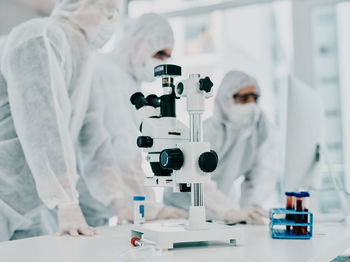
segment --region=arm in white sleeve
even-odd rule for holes
[[[241,207],[255,206],[262,207],[264,203],[272,194],[274,190],[276,185],[278,160],[277,151],[277,146],[274,138],[271,132],[269,136],[259,148],[256,157],[252,170],[245,175],[245,179],[241,186],[241,198],[240,203]]]
[[[93,81],[91,91],[88,109],[82,129],[79,135],[79,164],[82,174],[82,176],[92,196],[102,203],[108,205],[112,200],[124,198],[123,187],[123,182],[121,178],[121,172],[116,163],[112,148],[111,138],[104,126],[103,119],[104,106],[103,101],[102,92],[99,91],[97,82]]]
[[[211,182],[206,183],[204,189],[204,202],[207,209],[210,214],[216,218],[223,220],[225,218],[225,214],[230,210],[239,208],[236,205],[218,189],[215,181],[211,180],[209,181]]]
[[[226,196],[218,189],[217,184],[215,180],[211,179],[209,183],[205,184],[204,197],[205,205],[208,211],[212,216],[217,218],[223,220],[226,213],[230,210],[238,208],[236,204],[230,200],[230,198]],[[224,147],[226,138],[227,137],[224,131],[219,122],[210,119],[204,122],[204,140],[210,142],[211,148],[217,152],[219,149]]]
[[[4,54],[2,69],[7,82],[9,102],[16,131],[26,159],[36,184],[38,195],[49,208],[54,208],[58,203],[75,202],[78,196],[75,187],[77,179],[75,155],[73,145],[69,131],[69,121],[65,109],[60,106],[62,101],[69,101],[62,64],[62,55],[59,50],[55,50],[46,37],[36,37],[25,42]]]

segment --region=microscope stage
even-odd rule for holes
[[[131,230],[132,238],[136,237],[145,241],[146,242],[153,242],[157,246],[162,249],[170,249],[174,248],[174,244],[194,242],[201,242],[216,241],[225,242],[234,245],[236,244],[235,237],[237,234],[231,226],[210,223],[206,223],[207,228],[199,230],[190,230],[186,229],[186,225],[184,224],[169,222],[163,222],[161,223],[149,223],[138,225],[134,225]]]

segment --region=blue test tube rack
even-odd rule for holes
[[[283,208],[274,208],[270,210],[270,227],[271,237],[275,239],[309,239],[312,237],[313,227],[313,213],[306,211],[298,211],[290,210]],[[287,214],[298,215],[308,215],[308,223],[298,223],[293,220],[286,220],[283,216]],[[286,230],[286,226],[307,226],[307,233],[305,234],[297,235],[292,229],[288,233]]]

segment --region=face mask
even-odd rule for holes
[[[113,35],[115,30],[115,26],[114,19],[112,20],[104,19],[97,28],[89,29],[85,30],[87,39],[88,39],[89,45],[90,46],[94,49],[99,49],[103,47],[111,38]]]
[[[229,121],[234,125],[240,128],[246,128],[252,126],[255,122],[259,116],[260,110],[259,106],[255,103],[250,103],[246,104],[233,104],[232,108],[231,109],[230,114],[228,117]]]
[[[143,67],[142,71],[141,78],[140,80],[148,82],[152,82],[155,80],[154,73],[154,68],[159,65],[162,64],[162,61],[159,60],[152,57],[148,60],[146,62]]]

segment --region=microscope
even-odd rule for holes
[[[218,156],[210,147],[210,143],[203,141],[203,132],[202,115],[205,109],[205,99],[212,97],[213,84],[209,77],[201,78],[199,74],[191,74],[188,79],[175,84],[174,77],[181,76],[181,66],[166,64],[155,67],[153,76],[162,78],[163,95],[159,97],[153,94],[146,97],[140,92],[133,94],[130,100],[137,110],[137,117],[140,124],[140,129],[142,136],[137,137],[137,146],[147,153],[146,159],[150,164],[154,176],[145,178],[145,186],[151,186],[172,187],[174,192],[191,192],[191,205],[189,209],[189,222],[181,225],[170,225],[166,223],[148,223],[132,226],[132,239],[142,239],[153,242],[162,249],[171,249],[175,243],[211,241],[227,241],[231,244],[235,244],[234,233],[231,226],[210,223],[206,222],[204,199],[204,184],[210,181],[210,173],[216,169],[218,162]],[[176,118],[176,99],[187,98],[187,110],[189,114],[189,127]]]

